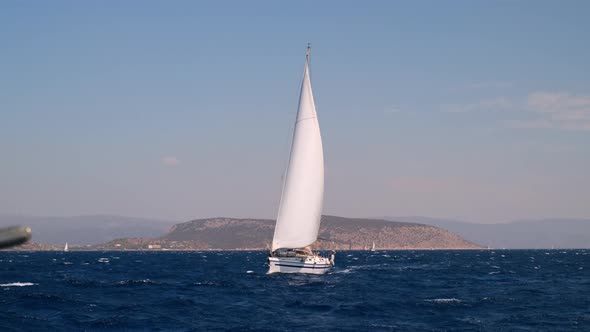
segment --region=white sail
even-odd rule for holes
[[[324,186],[324,167],[322,143],[309,74],[309,47],[308,49],[304,70],[303,81],[301,87],[300,97],[289,162],[286,174],[272,245],[272,250],[283,248],[300,248],[310,245],[316,241],[318,235],[322,210]]]
[[[64,251],[68,252],[66,251],[70,250],[68,248],[68,243],[66,242],[64,247]]]

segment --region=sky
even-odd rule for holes
[[[590,26],[588,1],[302,1],[95,1],[1,1],[0,6],[0,214],[69,216],[87,214],[113,214],[181,221],[214,216],[275,218],[278,208],[283,175],[287,162],[307,43],[312,45],[312,81],[324,144],[326,171],[324,213],[352,217],[405,216],[415,215],[485,222],[551,217],[590,218]]]

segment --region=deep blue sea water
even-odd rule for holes
[[[176,331],[293,331],[301,330],[354,331],[590,331],[590,250],[483,250],[479,251],[342,251],[337,253],[335,269],[328,275],[266,275],[265,252],[30,252],[0,252],[0,331],[45,330],[79,331],[83,330]]]

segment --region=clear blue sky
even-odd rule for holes
[[[286,163],[307,41],[312,43],[313,82],[324,141],[326,165],[325,213],[346,216],[421,215],[484,222],[555,216],[590,217],[590,1],[372,1],[368,2],[326,1],[208,1],[95,1],[2,1],[0,5],[0,214],[67,215],[104,213],[182,220],[208,216],[274,217],[278,208],[282,173]]]

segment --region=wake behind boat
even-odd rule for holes
[[[308,46],[298,109],[294,131],[289,162],[287,169],[273,238],[272,247],[268,257],[269,269],[268,273],[303,273],[322,274],[327,272],[334,264],[334,251],[329,258],[313,252],[309,246],[317,240],[320,226],[324,187],[324,167],[322,143],[309,73],[310,47]]]

